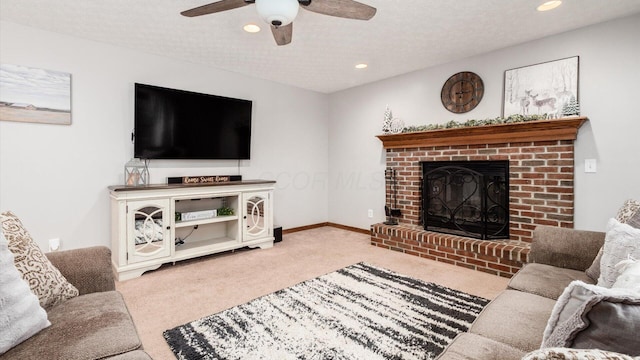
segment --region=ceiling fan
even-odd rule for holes
[[[376,13],[376,8],[361,3],[353,0],[222,0],[181,12],[182,15],[188,17],[194,17],[231,10],[249,5],[255,3],[257,11],[261,18],[270,24],[271,30],[277,45],[285,45],[290,43],[292,38],[293,22],[297,14],[300,7],[309,11],[326,15],[350,19],[367,20],[371,19]]]

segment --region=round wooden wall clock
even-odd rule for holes
[[[443,106],[450,111],[454,113],[465,113],[475,108],[482,99],[484,91],[484,87],[482,79],[476,74],[472,72],[460,72],[451,76],[443,85],[441,93],[441,98]]]

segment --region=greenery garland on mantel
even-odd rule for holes
[[[519,123],[538,120],[545,120],[549,119],[547,114],[537,115],[526,115],[514,114],[505,118],[503,117],[490,118],[479,120],[472,119],[464,122],[460,122],[453,120],[443,124],[433,124],[414,126],[406,126],[402,131],[402,133],[418,132],[436,130],[458,128],[484,126],[489,125],[506,124]]]

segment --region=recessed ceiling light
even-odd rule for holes
[[[248,32],[249,33],[256,33],[260,31],[261,29],[258,25],[254,24],[248,24],[243,27],[244,31]]]
[[[369,66],[365,63],[360,63],[354,66],[356,67],[354,68],[359,69],[364,69],[368,67]]]
[[[551,10],[556,8],[562,4],[562,1],[560,0],[555,0],[553,1],[547,1],[539,6],[537,8],[538,11],[546,11]]]

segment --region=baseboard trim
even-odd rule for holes
[[[362,229],[354,227],[338,224],[329,222],[320,223],[304,226],[287,229],[283,229],[283,234],[287,234],[318,228],[328,226],[359,233],[364,234],[370,234],[370,230],[366,229]]]
[[[283,234],[288,234],[297,232],[302,231],[318,228],[322,227],[329,226],[329,222],[324,222],[326,223],[321,223],[304,226],[287,229],[283,229]]]
[[[333,223],[327,223],[327,227],[328,226],[334,227],[358,233],[370,235],[370,230],[368,229],[362,229],[354,227],[339,224]]]

